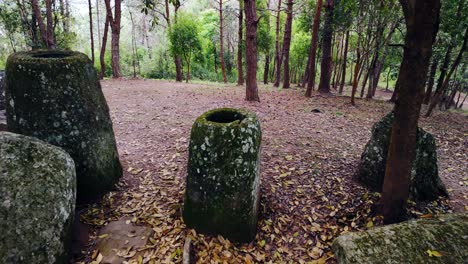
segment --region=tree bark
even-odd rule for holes
[[[268,54],[266,54],[265,60],[265,64],[263,80],[264,84],[268,84],[268,77],[269,69],[270,59],[270,55]]]
[[[220,62],[222,71],[223,79],[224,83],[227,83],[226,70],[224,58],[224,44],[223,25],[223,0],[219,0],[219,18],[220,24],[219,22],[220,38]]]
[[[102,40],[102,44],[100,54],[100,72],[99,77],[102,81],[103,77],[104,79],[106,67],[105,60],[105,54],[106,50],[108,33],[109,27],[109,17],[106,15],[105,23],[104,28]]]
[[[394,110],[394,119],[392,128],[381,201],[385,224],[402,221],[405,214],[406,203],[409,193],[412,163],[415,157],[416,145],[417,127],[429,62],[432,52],[432,46],[439,27],[440,0],[399,0],[402,6],[407,28],[405,39],[404,53],[397,82],[399,89],[397,101]]]
[[[284,63],[283,84],[283,89],[291,88],[290,87],[290,79],[289,58],[290,53],[291,33],[292,29],[293,11],[293,4],[294,4],[293,0],[288,0],[287,7],[287,17],[286,21],[285,28],[283,43],[283,53]]]
[[[107,16],[109,20],[109,24],[111,29],[111,60],[112,74],[113,78],[121,78],[120,59],[120,51],[119,47],[121,22],[121,0],[115,0],[114,15],[112,14],[112,10],[110,4],[110,0],[104,0],[106,5]]]
[[[349,42],[349,29],[346,33],[345,42],[345,44],[343,56],[342,70],[341,79],[339,90],[339,94],[342,94],[345,82],[346,74],[347,61],[347,57]]]
[[[257,67],[257,29],[258,21],[256,11],[256,5],[255,0],[244,0],[244,4],[246,31],[246,92],[246,101],[260,101],[259,97],[256,77]]]
[[[434,58],[433,62],[432,62],[429,76],[427,86],[426,93],[424,99],[423,104],[429,104],[432,94],[432,92],[434,84],[435,76],[437,69],[438,63],[438,59],[436,58]]]
[[[326,0],[325,7],[325,15],[323,35],[322,46],[322,57],[321,66],[320,81],[318,89],[319,93],[330,93],[331,66],[331,62],[332,58],[331,50],[333,31],[333,18],[334,0]]]
[[[238,74],[237,85],[241,86],[242,85],[244,84],[244,78],[242,61],[243,51],[242,53],[243,47],[243,18],[244,4],[244,0],[239,0],[239,13],[238,22],[239,26],[238,31],[238,40],[237,61],[237,68]]]
[[[316,71],[315,67],[316,53],[318,41],[318,33],[322,6],[323,0],[317,0],[316,9],[313,22],[312,35],[310,49],[309,54],[308,63],[306,67],[305,78],[304,83],[307,79],[307,87],[305,97],[311,97],[313,89],[315,85],[315,75]]]
[[[93,26],[92,11],[92,7],[91,0],[88,0],[89,18],[90,37],[91,55],[92,61],[94,66],[95,59],[94,48],[94,43]]]
[[[275,44],[275,71],[276,71],[274,84],[272,85],[275,87],[279,87],[280,81],[282,58],[282,52],[280,55],[280,45],[279,41],[280,35],[280,23],[281,5],[282,1],[278,0],[277,13],[276,17]]]
[[[48,49],[51,49],[49,41],[46,27],[43,20],[38,2],[38,0],[31,0],[31,4],[34,12],[34,16],[37,21],[42,41],[44,46]]]
[[[54,35],[54,30],[52,12],[52,0],[45,0],[46,8],[47,28],[47,36],[48,48],[51,49],[55,49],[56,47],[56,45]]]

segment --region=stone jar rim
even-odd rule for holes
[[[15,61],[19,65],[23,64],[28,65],[48,65],[52,64],[59,65],[68,65],[73,64],[78,61],[84,62],[90,62],[89,58],[84,54],[79,52],[68,50],[33,50],[35,51],[18,52],[13,54],[9,56],[8,61]]]
[[[198,118],[197,117],[196,123],[201,124],[205,124],[219,127],[236,126],[244,126],[249,124],[256,120],[256,115],[248,111],[243,109],[227,108],[217,108],[208,111],[204,113]]]

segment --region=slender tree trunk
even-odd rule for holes
[[[48,47],[51,49],[55,49],[56,47],[56,45],[54,35],[54,30],[52,12],[52,0],[45,0],[46,8],[47,28],[47,37]]]
[[[439,22],[440,0],[400,0],[407,25],[404,53],[397,84],[400,88],[394,111],[394,117],[384,179],[381,201],[385,224],[402,221],[405,214],[406,203],[409,193],[412,163],[415,157],[416,145],[417,127],[429,62],[431,56],[433,43],[438,30]]]
[[[358,39],[357,37],[356,52],[356,62],[354,68],[354,74],[352,86],[351,97],[351,105],[355,106],[355,96],[357,89],[357,88],[359,81],[358,77],[360,70],[361,72],[361,47],[360,49],[362,35],[363,15],[363,0],[359,0],[359,13],[357,31]]]
[[[224,59],[224,44],[223,25],[223,0],[219,0],[219,18],[220,42],[220,62],[222,71],[223,79],[224,83],[227,83],[226,70]]]
[[[151,61],[152,57],[152,49],[149,41],[149,37],[148,33],[147,24],[146,16],[144,16],[142,20],[143,20],[143,29],[145,37],[146,46],[147,46],[148,57]]]
[[[268,84],[268,77],[269,69],[270,59],[270,55],[268,54],[266,54],[265,60],[265,64],[263,80],[264,84]]]
[[[272,85],[275,87],[279,87],[280,81],[282,59],[282,52],[280,52],[280,40],[279,42],[280,36],[280,23],[281,5],[282,1],[278,0],[277,12],[276,19],[276,28],[275,37],[276,35],[275,44],[275,71],[276,71],[274,84]]]
[[[284,89],[290,88],[290,79],[289,58],[290,53],[291,33],[292,29],[293,13],[293,4],[294,4],[293,0],[288,0],[287,7],[287,17],[286,21],[285,28],[283,43],[283,50],[282,54],[284,55],[284,59],[283,88]]]
[[[40,33],[43,44],[47,49],[51,49],[50,44],[48,38],[47,30],[43,20],[38,2],[38,0],[31,0],[31,4],[34,12],[34,17],[36,18]]]
[[[95,61],[94,46],[94,41],[93,26],[92,11],[92,7],[91,0],[88,0],[89,17],[90,25],[89,23],[90,31],[90,35],[91,55],[93,64],[93,66]]]
[[[342,94],[345,82],[346,74],[347,61],[347,57],[349,41],[349,29],[346,33],[345,41],[345,45],[344,49],[343,58],[342,68],[341,81],[339,89],[339,94]]]
[[[239,86],[244,84],[244,80],[243,67],[242,60],[243,54],[242,50],[244,49],[243,46],[243,20],[244,4],[244,0],[239,0],[239,4],[238,29],[238,40],[237,61],[237,70],[238,74],[237,85],[240,85]]]
[[[106,67],[105,60],[105,54],[106,50],[108,33],[109,27],[109,20],[108,16],[106,16],[104,29],[103,34],[102,44],[100,54],[100,73],[99,77],[102,81],[103,77],[104,79]]]
[[[450,79],[456,68],[457,68],[461,61],[463,57],[463,53],[464,53],[467,47],[468,33],[468,28],[465,29],[465,30],[463,43],[457,56],[451,67],[451,68],[444,80],[442,85],[439,91],[436,90],[436,91],[432,99],[428,109],[425,115],[425,117],[429,117],[431,114],[434,108],[439,101],[441,97],[445,92],[448,88]]]
[[[96,10],[97,26],[98,42],[98,47],[101,47],[101,35],[100,22],[101,24],[100,17],[100,13],[99,4],[100,0],[96,0]]]
[[[136,78],[136,55],[137,57],[136,50],[135,32],[135,28],[133,16],[132,12],[129,9],[129,13],[132,26],[131,29],[131,34],[132,52],[132,57],[133,74],[133,78]]]
[[[109,24],[111,29],[111,62],[112,72],[113,78],[121,78],[120,61],[120,49],[119,49],[121,21],[121,0],[115,0],[114,11],[114,15],[112,14],[112,10],[110,4],[110,0],[105,0],[107,15],[109,20]]]
[[[334,0],[326,0],[325,7],[325,15],[323,35],[322,46],[322,55],[321,66],[320,81],[318,89],[319,93],[330,93],[331,65],[332,56],[331,51],[333,31],[333,18]]]
[[[338,33],[336,38],[337,40],[336,46],[337,50],[336,49],[336,54],[334,62],[332,61],[333,75],[332,82],[332,86],[335,90],[337,86],[337,79],[339,79],[339,61],[342,51],[342,47],[343,43],[342,36],[341,37]],[[332,59],[333,57],[333,51],[332,53]]]
[[[307,87],[305,97],[311,97],[313,89],[315,85],[315,80],[316,68],[315,66],[318,41],[318,32],[320,23],[320,19],[323,0],[317,0],[315,13],[313,22],[312,35],[309,55],[308,62],[306,69],[305,76],[307,76]]]
[[[428,80],[426,93],[424,99],[423,104],[429,104],[432,94],[432,92],[434,84],[435,76],[437,69],[438,63],[438,59],[436,58],[435,57],[432,63]]]
[[[255,0],[244,0],[244,4],[246,31],[246,101],[260,101],[259,97],[256,77],[257,67],[257,29],[258,21],[256,11],[256,5]]]

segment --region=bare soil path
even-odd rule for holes
[[[309,99],[304,98],[302,89],[278,90],[262,85],[260,91],[260,103],[244,102],[245,91],[240,87],[217,84],[190,84],[149,80],[102,81],[103,89],[110,107],[119,150],[125,173],[118,189],[105,197],[100,203],[88,206],[80,219],[98,228],[121,217],[130,217],[132,224],[151,226],[155,232],[146,246],[115,253],[126,255],[129,263],[181,263],[183,244],[186,236],[192,236],[194,258],[200,263],[261,263],[268,262],[281,263],[334,262],[330,246],[334,238],[343,232],[362,230],[381,223],[381,219],[372,214],[372,209],[380,195],[368,191],[354,182],[352,178],[365,144],[370,137],[370,127],[392,109],[392,105],[383,101],[358,100],[356,108],[350,105],[348,97],[324,97],[317,95]],[[257,239],[249,244],[234,244],[220,237],[204,236],[186,228],[181,217],[185,180],[188,142],[192,122],[203,112],[216,107],[244,107],[258,114],[262,128],[261,207]],[[410,205],[409,214],[413,217],[427,216],[427,214],[466,210],[468,189],[467,161],[468,133],[467,117],[449,112],[436,112],[432,118],[420,120],[421,126],[436,137],[438,148],[439,172],[451,195],[451,200],[441,200],[428,204]],[[99,255],[94,246],[97,235],[90,238],[90,247],[84,251],[84,262],[90,261]],[[132,256],[132,250],[140,253]],[[319,114],[310,110],[319,109]]]

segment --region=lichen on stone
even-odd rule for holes
[[[71,240],[71,231],[74,214],[76,193],[76,177],[74,163],[70,155],[60,148],[31,137],[0,131],[0,263],[28,263],[32,264],[51,263],[67,263],[67,256]]]
[[[184,219],[187,225],[202,233],[221,234],[234,241],[250,241],[255,237],[257,224],[257,211],[259,196],[259,170],[261,135],[261,131],[259,122],[254,114],[245,110],[226,108],[210,110],[197,118],[192,128],[189,147],[189,158],[187,170],[187,184],[184,208]]]
[[[440,196],[448,196],[446,189],[439,176],[438,172],[436,143],[434,137],[429,133],[418,127],[417,135],[416,152],[415,159],[412,166],[411,175],[410,194],[411,198],[417,201],[429,201],[437,199]],[[356,180],[375,191],[381,191],[385,174],[385,170],[393,120],[393,112],[391,112],[372,127],[372,133],[371,138],[366,145],[359,164]]]
[[[468,258],[468,244],[465,242],[468,237],[468,215],[466,214],[452,214],[436,216],[434,218],[411,220],[403,223],[373,228],[367,231],[346,233],[338,237],[333,244],[333,250],[338,263],[347,263],[351,264],[358,263],[366,264],[381,263],[387,264],[412,263],[465,263]],[[427,250],[440,252],[440,257],[430,256]]]
[[[122,169],[120,164],[108,106],[104,97],[95,69],[87,56],[79,52],[55,50],[51,51],[39,50],[37,51],[15,53],[8,58],[6,69],[7,76],[5,82],[6,98],[11,103],[7,105],[7,124],[9,131],[36,137],[47,142],[65,149],[75,161],[78,180],[78,196],[81,201],[96,198],[107,190],[112,189],[122,174]]]

